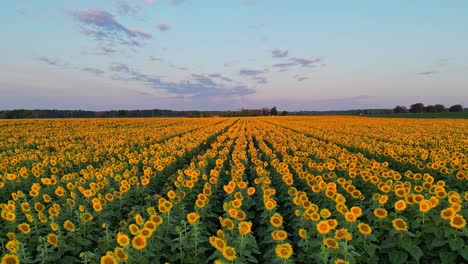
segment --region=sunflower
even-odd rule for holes
[[[18,225],[18,229],[24,234],[29,234],[31,230],[30,227],[30,225],[26,223],[22,223]]]
[[[71,220],[66,220],[63,225],[63,226],[66,230],[70,232],[74,232],[75,230],[75,228],[73,222],[69,221]]]
[[[275,249],[275,253],[279,258],[284,259],[289,259],[292,255],[293,251],[292,247],[289,243],[285,243],[283,244],[278,244]]]
[[[18,251],[19,250],[19,246],[20,246],[18,241],[16,240],[11,240],[6,243],[5,247],[9,252],[10,250],[10,253],[16,254]]]
[[[406,221],[401,218],[397,218],[393,220],[392,223],[393,226],[396,231],[408,231],[408,225]]]
[[[150,220],[156,224],[156,226],[160,226],[163,222],[164,221],[163,218],[158,215],[154,214],[155,215],[151,215]]]
[[[227,218],[223,220],[222,221],[222,226],[226,227],[230,230],[233,230],[234,226],[234,224],[231,219]]]
[[[142,235],[136,235],[132,240],[132,244],[133,248],[138,249],[136,250],[141,250],[147,247],[147,242],[146,238]]]
[[[337,239],[341,239],[345,238],[346,234],[349,234],[348,229],[344,228],[342,228],[335,231],[335,233],[334,238]]]
[[[116,239],[118,244],[122,247],[128,246],[130,242],[130,240],[128,236],[124,234],[119,232],[117,235]]]
[[[47,237],[47,242],[51,245],[55,247],[59,246],[58,245],[58,236],[54,234],[48,234]]]
[[[237,258],[235,249],[233,247],[229,246],[225,246],[222,251],[223,256],[226,260],[231,261],[232,261]]]
[[[141,215],[139,214],[138,214],[134,216],[135,222],[140,226],[142,226],[144,223],[144,221]]]
[[[372,233],[372,228],[367,224],[363,223],[359,223],[358,225],[358,229],[360,233],[364,235],[368,235]]]
[[[135,224],[130,224],[128,228],[130,232],[132,235],[136,235],[140,233],[140,228]]]
[[[335,264],[349,264],[349,262],[342,259],[336,259],[334,263]]]
[[[123,248],[119,247],[116,247],[114,250],[114,255],[118,261],[122,261],[123,262],[128,260],[128,256],[125,252]]]
[[[432,203],[428,200],[422,200],[419,204],[419,211],[423,213],[425,213],[429,211],[431,208],[432,210]]]
[[[105,254],[107,255],[101,257],[100,264],[117,264],[117,261],[113,255],[109,253]]]
[[[345,215],[345,219],[346,221],[351,223],[356,221],[357,219],[357,217],[353,212],[349,211],[350,212],[346,212]]]
[[[238,210],[237,218],[236,219],[240,221],[244,221],[246,217],[246,215],[244,211],[240,210]]]
[[[157,228],[156,223],[152,221],[146,221],[144,225],[144,228],[151,229],[149,230],[155,231]]]
[[[405,201],[403,200],[397,200],[399,201],[395,202],[394,206],[395,210],[400,211],[402,211],[406,209],[407,205]]]
[[[441,218],[445,219],[443,220],[448,220],[452,218],[456,213],[454,209],[449,207],[450,208],[448,208],[441,210],[440,214]]]
[[[247,193],[250,197],[251,195],[252,197],[253,193],[254,195],[256,190],[255,187],[250,187],[247,189]]]
[[[252,222],[243,221],[241,222],[240,222],[238,226],[239,232],[242,235],[246,235],[250,233],[251,232]]]
[[[199,223],[198,222],[200,218],[200,215],[198,213],[194,212],[187,214],[187,221],[191,224]]]
[[[140,234],[142,235],[146,238],[150,238],[153,233],[153,230],[146,228],[142,228]]]
[[[331,249],[335,249],[339,247],[339,242],[335,240],[332,238],[325,238],[323,241],[323,243],[326,247]]]
[[[270,211],[276,207],[276,201],[271,199],[268,200],[264,203],[265,207],[268,211]]]
[[[328,225],[328,221],[324,220],[318,223],[316,227],[318,232],[323,235],[324,235],[330,232],[331,228],[329,224]]]
[[[286,239],[287,237],[287,233],[283,230],[276,230],[271,233],[272,238],[276,241],[282,241]]]
[[[320,212],[320,216],[324,219],[326,219],[330,217],[331,216],[331,212],[328,209],[324,208],[325,209],[321,209]]]
[[[270,219],[270,222],[272,226],[277,228],[281,226],[283,223],[283,218],[279,213],[275,213]]]
[[[450,226],[457,229],[461,229],[465,227],[466,225],[466,221],[463,217],[462,215],[457,214],[450,218]]]
[[[334,230],[338,225],[338,221],[335,219],[328,219],[327,222],[329,225],[331,230]]]
[[[226,241],[223,239],[219,237],[213,236],[212,235],[209,239],[210,244],[219,251],[221,251],[221,253],[226,246]]]
[[[349,211],[351,211],[356,217],[360,217],[362,214],[362,210],[361,208],[357,206],[352,206],[354,207],[351,207]]]
[[[375,216],[380,219],[386,218],[388,216],[388,212],[385,209],[381,208],[376,208],[373,213],[374,213]]]
[[[300,238],[305,239],[307,236],[307,231],[305,229],[301,228],[298,230],[298,234]]]
[[[1,264],[19,264],[20,262],[19,258],[15,255],[11,254],[5,254],[1,259]]]

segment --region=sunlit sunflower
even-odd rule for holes
[[[393,220],[392,223],[393,226],[396,231],[402,231],[400,232],[407,231],[408,231],[408,225],[406,221],[405,221],[401,218],[397,218]]]
[[[332,238],[326,238],[323,240],[323,244],[328,248],[333,249],[339,248],[339,242],[335,240]]]
[[[75,231],[75,227],[73,223],[74,222],[69,221],[71,220],[66,220],[63,225],[63,226],[66,230],[70,232],[74,232]]]
[[[364,235],[368,235],[372,233],[372,229],[368,224],[364,223],[359,223],[358,225],[358,229],[360,233]]]
[[[317,223],[317,227],[316,225],[317,230],[320,234],[324,235],[330,232],[331,229],[329,223],[328,225],[328,221],[324,220],[325,221],[319,221],[321,222]]]
[[[450,218],[450,226],[457,229],[461,229],[465,227],[466,225],[466,221],[463,217],[462,215],[457,214]]]
[[[147,244],[147,242],[146,238],[142,235],[136,235],[132,240],[132,247],[138,250],[142,250],[142,249],[146,248]]]
[[[283,243],[285,244],[278,244],[275,249],[275,253],[279,258],[284,259],[288,259],[292,256],[293,252],[292,246],[288,243]]]
[[[281,226],[283,223],[283,218],[279,213],[275,213],[270,219],[270,222],[272,226],[277,228]]]
[[[198,222],[200,218],[200,215],[198,213],[194,212],[187,214],[187,221],[191,224],[199,223]]]
[[[251,232],[252,222],[248,221],[243,221],[238,224],[239,233],[242,235],[246,235],[250,233]]]
[[[19,258],[16,255],[12,254],[5,254],[1,259],[1,264],[19,264],[20,262]]]
[[[59,246],[58,245],[58,236],[54,234],[48,234],[47,237],[47,242],[51,245],[55,247]]]
[[[24,234],[29,234],[31,230],[30,227],[30,225],[26,223],[22,223],[18,225],[18,229]]]
[[[234,248],[229,246],[225,246],[222,251],[223,256],[226,260],[231,261],[232,261],[237,258],[237,256],[236,252]]]
[[[376,208],[373,213],[374,213],[375,216],[380,219],[386,218],[388,216],[388,212],[385,209],[381,208]]]
[[[299,237],[303,239],[307,238],[307,231],[305,229],[301,228],[298,230],[298,233]]]

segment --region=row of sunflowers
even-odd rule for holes
[[[0,122],[0,263],[295,263],[458,263],[468,261],[468,230],[466,226],[468,197],[468,122],[461,120],[408,120],[347,117],[261,117],[263,118],[141,119],[17,120]]]

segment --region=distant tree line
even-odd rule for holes
[[[464,110],[463,106],[459,104],[454,105],[448,108],[441,104],[429,105],[426,106],[422,103],[415,103],[410,106],[409,109],[407,107],[399,105],[393,108],[393,112],[396,113],[430,113],[451,112],[463,112]]]
[[[211,117],[218,116],[229,117],[252,116],[265,116],[288,115],[287,111],[278,112],[276,106],[271,108],[253,109],[242,109],[239,111],[180,111],[156,109],[142,110],[127,110],[95,111],[73,110],[30,110],[26,109],[6,110],[0,110],[0,119],[14,119],[37,118],[110,118],[133,117]]]

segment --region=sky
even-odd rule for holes
[[[71,109],[94,110],[129,109],[214,110],[234,110],[277,106],[278,110],[336,110],[374,108],[389,108],[421,102],[427,105],[441,103],[448,107],[455,104],[468,105],[468,1],[396,0],[386,1],[236,0],[3,0],[0,9],[0,109]]]

